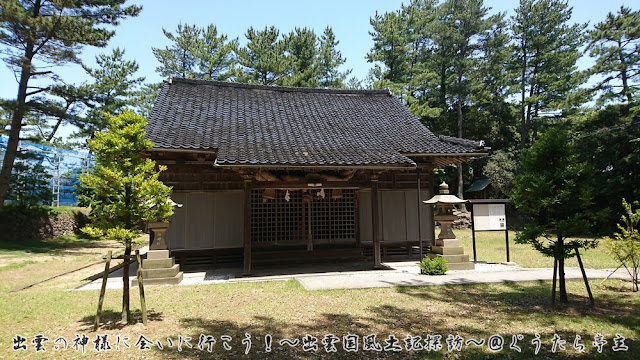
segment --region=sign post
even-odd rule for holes
[[[510,258],[506,211],[506,199],[474,199],[468,201],[471,205],[472,235],[473,252],[474,258],[474,263],[477,262],[476,246],[475,231],[504,231],[505,235],[505,239],[507,264],[511,264]]]

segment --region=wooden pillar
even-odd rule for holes
[[[422,209],[427,211],[427,215],[426,234],[427,238],[427,242],[428,246],[435,246],[435,222],[433,210],[433,206],[426,206]],[[427,191],[426,200],[427,200],[434,196],[433,192],[434,188],[434,184],[435,178],[433,168],[428,167],[426,171],[428,182],[429,183],[422,187]]]
[[[360,215],[359,210],[360,212],[359,201],[359,189],[355,190],[354,191],[354,205],[355,235],[356,247],[359,248],[361,247],[360,224]]]
[[[243,265],[244,263],[243,271],[243,275],[247,276],[251,274],[251,179],[245,176],[244,185],[244,223],[243,238],[244,256]]]
[[[379,220],[378,197],[378,175],[372,175],[371,180],[372,184],[371,195],[372,221],[372,233],[374,252],[374,269],[382,268],[381,261],[380,236],[379,238]]]
[[[421,261],[423,257],[423,252],[422,229],[422,208],[424,204],[422,203],[421,194],[420,170],[419,165],[416,167],[417,183],[417,204],[418,226],[418,233],[419,253],[419,257]]]

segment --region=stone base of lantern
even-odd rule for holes
[[[449,270],[472,270],[475,268],[474,263],[469,261],[469,255],[464,254],[464,248],[459,243],[458,239],[435,239],[435,246],[432,245],[431,252],[427,254],[430,258],[441,257],[447,261]]]
[[[179,269],[179,265],[175,263],[174,258],[169,256],[169,250],[149,250],[147,253],[147,258],[142,261],[142,275],[144,286],[151,285],[175,285],[180,283],[183,278],[183,273]],[[132,286],[137,286],[138,282],[137,279],[132,279]]]

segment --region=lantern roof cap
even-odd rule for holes
[[[439,187],[439,194],[435,196],[428,200],[422,201],[426,204],[460,204],[468,202],[461,199],[454,195],[449,194],[449,187],[444,181]]]

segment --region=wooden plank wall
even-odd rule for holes
[[[174,192],[172,198],[176,203],[184,204],[182,208],[176,210],[170,219],[171,225],[166,233],[169,249],[207,249],[238,248],[242,247],[243,225],[243,205],[244,195],[242,191],[229,191],[227,192]]]
[[[381,220],[379,227],[382,242],[395,242],[418,241],[418,217],[417,190],[379,190],[379,212]],[[369,190],[361,190],[358,197],[360,236],[361,241],[365,243],[372,241],[371,205],[371,194]],[[430,244],[434,241],[434,226],[431,207],[423,204],[421,211],[422,228],[421,232],[423,240]],[[421,190],[422,200],[428,200],[431,196],[431,190]]]

